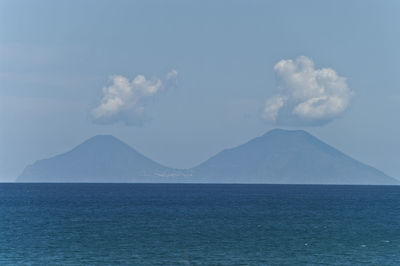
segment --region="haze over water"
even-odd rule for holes
[[[27,263],[36,265],[55,264],[111,264],[152,265],[230,265],[297,264],[400,265],[400,186],[328,186],[306,185],[223,185],[165,184],[0,184],[0,265],[10,265]]]

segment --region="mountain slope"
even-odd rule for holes
[[[256,183],[274,183],[315,184],[397,184],[397,181],[374,168],[361,163],[326,144],[304,131],[300,130],[293,131],[276,129],[235,148],[224,150],[193,169],[193,175],[203,180],[217,180],[221,182]]]
[[[17,181],[22,182],[147,182],[155,181],[153,179],[167,174],[171,175],[175,170],[163,166],[147,158],[136,151],[126,144],[114,137],[109,135],[98,135],[87,140],[70,151],[48,159],[40,160],[25,168],[22,174],[18,177]]]

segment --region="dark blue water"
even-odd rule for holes
[[[222,185],[136,184],[0,184],[0,265],[29,264],[39,265],[56,264],[91,264],[172,265],[252,265],[295,264],[400,265],[400,186],[324,186],[290,185]]]

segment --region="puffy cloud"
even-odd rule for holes
[[[320,125],[326,123],[339,116],[346,110],[349,105],[353,92],[349,89],[345,78],[338,75],[335,70],[329,68],[315,69],[313,61],[309,58],[304,56],[300,56],[295,60],[282,60],[277,63],[274,68],[278,83],[277,89],[278,93],[267,100],[264,107],[263,118],[270,122],[285,125]]]
[[[103,93],[103,96],[100,104],[91,111],[91,115],[95,123],[102,124],[110,124],[118,122],[122,122],[128,125],[138,126],[143,124],[146,119],[144,103],[145,104],[146,100],[154,96],[163,88],[163,84],[162,80],[156,77],[149,79],[142,75],[138,75],[131,81],[126,77],[118,75],[110,76],[111,85],[102,89]],[[176,79],[178,74],[177,70],[174,70],[167,74],[167,79]]]

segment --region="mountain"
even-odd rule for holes
[[[386,175],[373,167],[360,163],[302,130],[290,130],[274,129],[263,135],[235,148],[224,150],[198,166],[192,169],[194,175],[206,180],[217,180],[222,183],[226,182],[241,183],[269,183],[292,184],[398,184],[397,180]]]
[[[145,157],[118,139],[110,135],[98,135],[87,140],[70,151],[48,159],[40,160],[25,168],[22,174],[17,179],[18,182],[144,182],[167,182],[162,177],[173,176],[176,171],[167,167],[161,165]]]
[[[289,130],[275,129],[240,146],[222,151],[194,168],[185,170],[173,169],[159,164],[149,159],[115,137],[107,135],[95,136],[67,152],[48,159],[40,160],[27,167],[18,178],[17,182],[158,182],[163,183],[167,182],[222,183],[269,183],[292,184],[399,184],[397,180],[386,175],[373,167],[360,163],[302,130]]]

